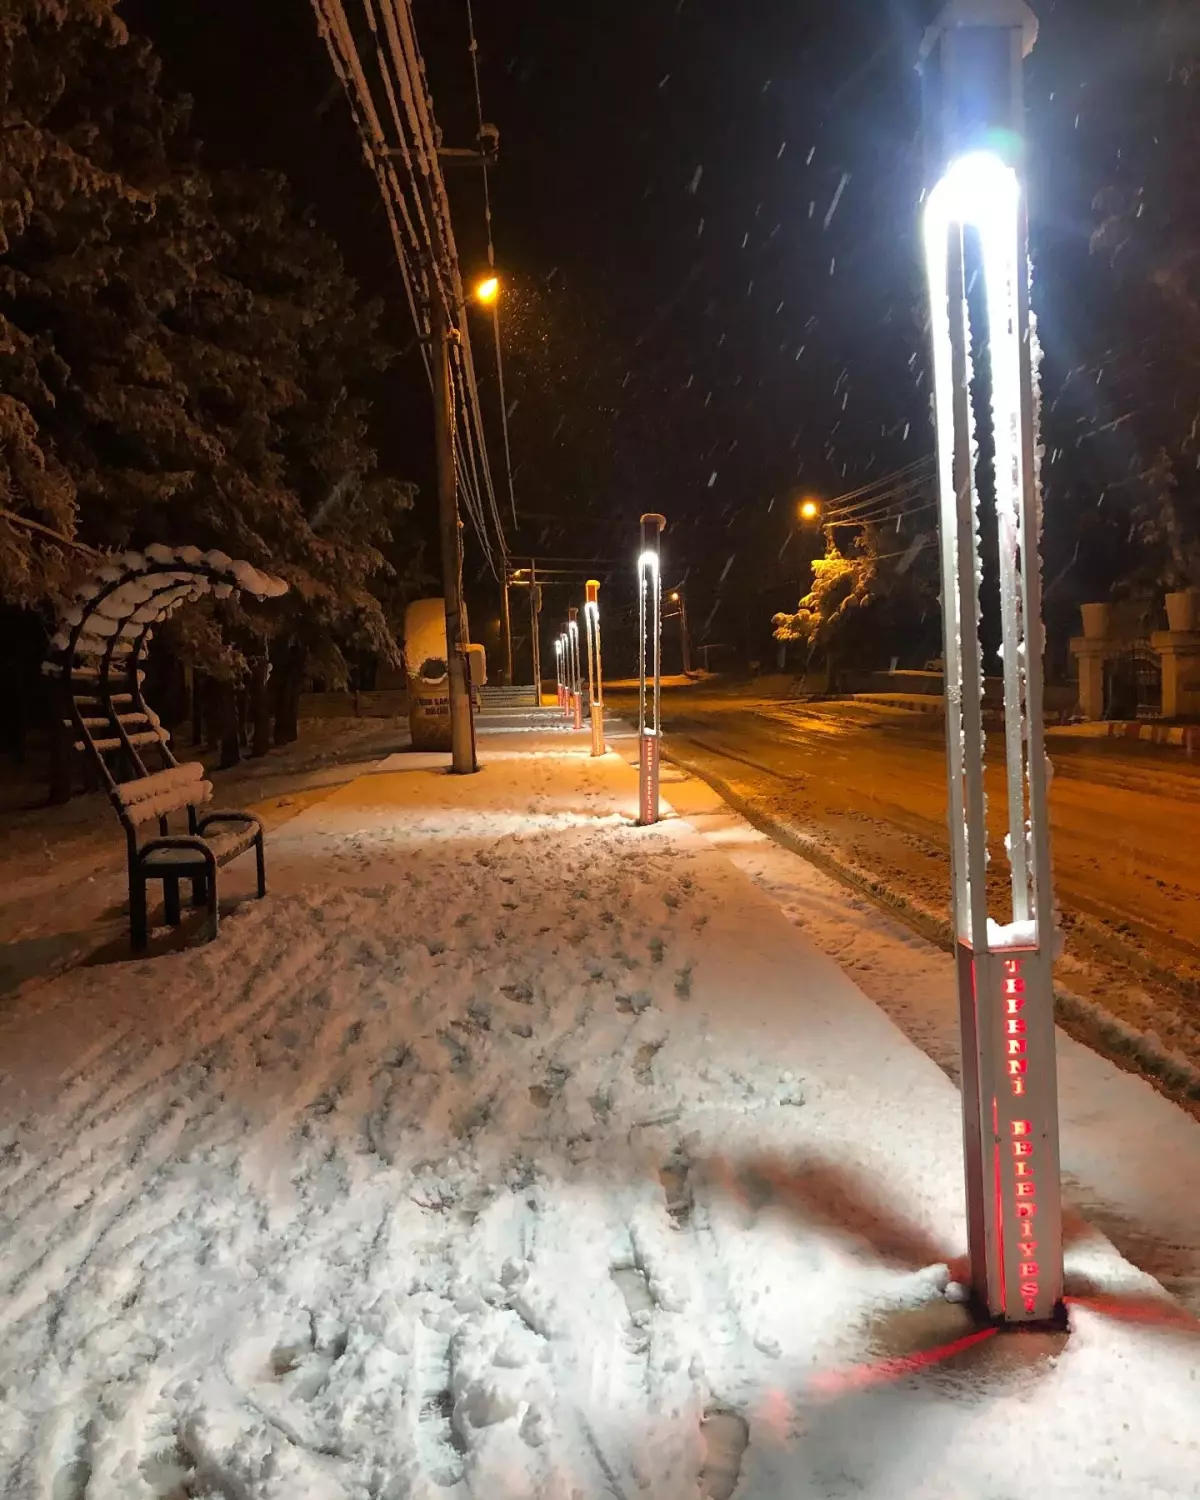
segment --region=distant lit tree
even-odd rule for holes
[[[831,690],[835,685],[838,664],[861,642],[865,612],[870,609],[878,573],[878,542],[873,528],[860,532],[848,557],[838,548],[832,531],[827,533],[826,555],[813,561],[813,584],[809,593],[800,600],[795,614],[781,613],[774,617],[775,637],[778,641],[807,645],[809,662],[820,661],[827,671]]]

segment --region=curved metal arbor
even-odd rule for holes
[[[260,897],[265,891],[261,823],[246,813],[212,813],[198,819],[195,807],[211,799],[212,789],[199,762],[181,766],[170,749],[170,736],[143,695],[145,655],[157,625],[185,604],[210,594],[223,599],[240,589],[261,598],[281,596],[289,586],[282,580],[217,551],[151,545],[143,551],[131,551],[109,557],[76,591],[75,602],[64,611],[43,670],[60,683],[64,724],[75,733],[75,749],[89,756],[126,831],[134,947],[144,947],[147,939],[145,890],[148,879],[162,879],[167,921],[179,922],[179,879],[191,879],[195,904],[207,903],[216,932],[216,869],[252,846],[257,850]],[[187,810],[188,834],[170,835],[168,815]],[[150,821],[158,824],[159,837],[139,844],[138,827]],[[213,823],[226,825],[222,832],[209,836],[207,830]]]
[[[70,725],[77,732],[76,749],[92,753],[111,795],[116,782],[105,756],[120,751],[134,777],[151,774],[140,752],[155,749],[169,768],[178,765],[169,748],[169,736],[142,695],[143,663],[155,626],[185,604],[210,593],[221,599],[240,589],[262,598],[285,594],[287,583],[216,551],[202,553],[195,547],[170,548],[156,543],[142,552],[125,552],[108,559],[76,591],[76,602],[63,613],[44,670],[62,681]]]

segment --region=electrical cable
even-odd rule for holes
[[[491,535],[497,538],[502,559],[508,552],[492,480],[448,195],[437,154],[440,134],[434,118],[424,62],[416,38],[409,0],[362,0],[375,51],[374,63],[396,140],[390,145],[342,0],[311,0],[318,28],[347,101],[368,164],[380,189],[406,294],[431,385],[434,373],[428,342],[434,323],[431,313],[434,297],[443,305],[445,326],[458,332],[451,360],[456,417],[453,423],[456,478],[464,504],[491,570],[499,577]]]
[[[499,316],[499,297],[492,301],[492,320],[496,362],[498,391],[504,447],[507,483],[514,526],[519,525],[515,497]],[[485,154],[483,109],[478,56],[478,45],[474,26],[472,0],[466,0],[466,7],[477,114],[477,139],[481,154]],[[482,166],[488,265],[494,270],[495,256],[492,229],[492,215],[488,164],[485,157]]]
[[[867,495],[878,488],[890,485],[922,469],[935,469],[937,459],[932,455],[928,455],[864,485],[857,489],[832,498],[827,504],[831,507],[835,507]]]

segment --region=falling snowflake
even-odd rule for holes
[[[843,172],[838,186],[824,220],[823,229],[828,229],[836,212],[844,192],[851,179],[851,174]]]

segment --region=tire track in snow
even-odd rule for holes
[[[56,1283],[67,1276],[67,1287],[57,1295],[59,1307],[137,1198],[151,1197],[184,1134],[194,1135],[223,1105],[228,1077],[236,1075],[239,1058],[234,1056],[223,1069],[199,1059],[201,1084],[167,1099],[141,1128],[132,1154],[112,1163],[89,1189],[88,1203],[102,1198],[115,1184],[126,1182],[115,1208],[104,1216],[98,1232],[92,1220],[78,1223],[83,1206],[66,1209],[64,1228],[47,1243],[37,1225],[29,1227],[26,1237],[38,1236],[39,1248],[33,1260],[18,1268],[0,1287],[5,1304],[0,1311],[0,1326],[11,1329],[35,1312],[44,1295],[34,1276],[44,1281],[51,1272]],[[247,1011],[244,1002],[252,991],[252,980],[243,987],[241,1001],[224,1008],[225,1018],[243,1012],[237,1026],[216,1036],[208,1045],[211,1051],[242,1039],[276,1004],[280,991],[294,978],[293,969],[306,966],[302,955],[294,965],[277,968],[263,998]],[[9,1217],[14,1224],[75,1186],[95,1164],[95,1145],[90,1153],[56,1178],[30,1202],[16,1204]],[[142,1098],[156,1098],[175,1081],[182,1065],[177,1060],[96,1118],[108,1121]],[[148,1172],[136,1171],[152,1140],[160,1143]],[[337,933],[322,945],[316,957],[321,960],[338,949],[340,937]],[[195,1069],[197,1062],[184,1062],[183,1067]],[[186,1054],[177,1046],[176,1059]]]
[[[247,974],[239,988],[239,998],[222,1009],[205,1005],[207,973],[194,975],[195,999],[180,1018],[184,1025],[176,1027],[168,1041],[161,1037],[139,1044],[132,1055],[111,1072],[98,1072],[98,1064],[118,1054],[131,1029],[124,1029],[102,1053],[87,1080],[81,1073],[78,1080],[93,1082],[88,1095],[55,1131],[63,1138],[73,1140],[67,1156],[78,1158],[75,1168],[68,1166],[46,1183],[33,1200],[22,1199],[19,1189],[42,1172],[45,1158],[31,1155],[17,1177],[0,1183],[9,1217],[25,1216],[44,1199],[91,1165],[90,1156],[84,1157],[90,1134],[150,1097],[168,1080],[178,1063],[162,1066],[162,1057],[169,1051],[184,1057],[205,1020],[215,1025],[243,1009],[257,991],[265,996],[234,1033],[217,1032],[191,1060],[194,1066],[212,1068],[204,1053],[214,1051],[226,1040],[241,1034],[275,1004],[279,990],[296,979],[299,973],[336,950],[337,938],[321,943],[291,945],[285,952],[285,962],[272,955]],[[114,1086],[153,1063],[153,1070],[121,1094],[113,1095]],[[191,1033],[185,1024],[192,1019]],[[236,952],[226,958],[236,961]]]
[[[99,1081],[90,1098],[91,1114],[85,1118],[82,1108],[63,1126],[63,1134],[74,1138],[68,1157],[75,1160],[39,1187],[32,1198],[23,1197],[18,1189],[39,1177],[45,1158],[33,1156],[15,1183],[0,1183],[5,1199],[5,1218],[10,1224],[25,1217],[62,1190],[70,1187],[93,1166],[96,1149],[105,1142],[91,1140],[97,1131],[151,1099],[174,1080],[181,1068],[201,1071],[202,1083],[184,1092],[183,1097],[195,1098],[204,1092],[204,1082],[215,1086],[219,1080],[219,1062],[212,1054],[238,1039],[275,1007],[280,991],[294,981],[298,974],[336,952],[339,940],[336,936],[322,944],[292,950],[292,963],[263,965],[264,978],[256,970],[241,986],[239,1000],[214,1016],[203,1008],[202,991],[192,1011],[198,1017],[192,1033],[200,1031],[199,1020],[205,1017],[214,1023],[245,1011],[234,1030],[218,1031],[189,1058],[189,1045],[196,1037],[176,1031],[169,1044],[160,1039],[139,1048],[136,1058]],[[149,1075],[115,1098],[107,1097],[113,1082],[129,1076],[134,1069],[158,1062]],[[245,1008],[258,988],[261,998],[247,1012]]]

